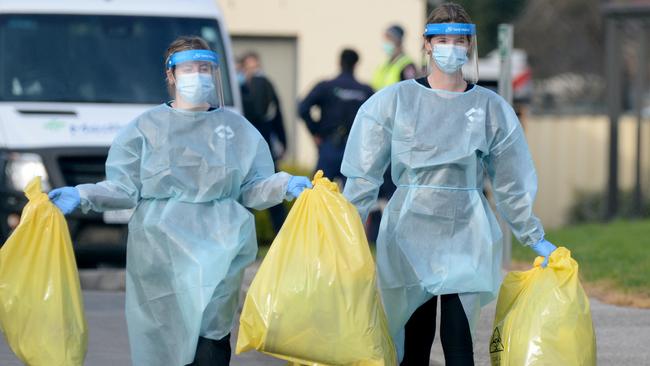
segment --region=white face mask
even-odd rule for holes
[[[176,90],[183,100],[191,104],[198,105],[208,102],[213,94],[215,89],[213,78],[211,74],[199,73],[191,73],[189,74],[181,74],[176,77]]]
[[[468,60],[467,54],[468,50],[466,47],[447,44],[434,44],[431,56],[441,71],[442,71],[448,74],[452,74],[460,69]]]

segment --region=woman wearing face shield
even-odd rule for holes
[[[489,176],[499,212],[508,222],[519,241],[547,258],[556,247],[544,239],[543,227],[532,210],[537,187],[536,173],[521,126],[513,110],[503,98],[489,90],[475,84],[478,77],[475,28],[465,10],[457,4],[447,3],[439,6],[430,14],[423,36],[424,46],[430,58],[430,73],[421,79],[404,81],[379,91],[359,109],[348,140],[341,171],[348,178],[343,194],[356,206],[363,220],[375,202],[384,171],[391,162],[391,178],[398,188],[384,211],[377,243],[377,265],[381,292],[391,331],[402,365],[427,365],[434,336],[438,296],[441,304],[441,339],[447,365],[473,365],[473,334],[481,306],[493,300],[498,292],[501,280],[502,235],[491,207],[483,193],[484,175]]]
[[[60,188],[49,193],[50,198],[66,215],[79,206],[85,212],[135,208],[129,227],[126,274],[126,314],[133,365],[228,365],[231,353],[229,339],[238,303],[238,296],[244,269],[255,260],[257,247],[253,215],[246,208],[263,209],[299,195],[303,189],[312,187],[306,177],[294,177],[284,172],[276,173],[268,146],[257,130],[240,115],[223,108],[219,56],[199,37],[181,37],[171,44],[165,56],[167,83],[173,100],[143,113],[122,130],[112,143],[106,163],[106,181]]]

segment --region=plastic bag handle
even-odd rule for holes
[[[30,202],[39,202],[45,200],[45,201],[49,200],[48,196],[42,192],[41,182],[42,178],[40,176],[36,176],[27,184],[24,190],[25,195]]]
[[[315,174],[312,183],[315,189],[318,186],[322,187],[328,190],[335,192],[339,192],[339,188],[338,184],[329,180],[328,178],[324,177],[324,174],[322,170],[318,170]]]

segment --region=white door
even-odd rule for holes
[[[311,141],[303,124],[297,116],[297,38],[291,37],[237,36],[233,34],[232,41],[234,54],[237,58],[249,51],[255,51],[260,57],[265,76],[273,83],[279,98],[289,147],[285,159],[285,163],[294,163],[308,169],[312,168],[316,156],[312,150],[305,156],[305,148],[312,148]]]

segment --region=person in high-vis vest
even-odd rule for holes
[[[383,44],[384,51],[389,58],[383,64],[378,67],[374,74],[371,85],[375,91],[403,80],[415,78],[416,74],[416,68],[411,58],[403,52],[402,42],[404,35],[404,31],[402,27],[398,25],[392,25],[385,31],[385,40]]]
[[[404,53],[402,43],[404,35],[404,29],[398,25],[392,25],[386,31],[384,35],[385,39],[383,44],[383,48],[388,58],[383,64],[379,66],[375,72],[370,86],[376,91],[401,81],[415,78],[417,73],[415,65],[411,58]],[[371,211],[369,215],[369,219],[366,225],[367,235],[369,240],[375,242],[377,239],[382,208],[387,202],[395,191],[396,187],[390,179],[390,167],[384,177],[384,184],[380,187],[378,204]]]

